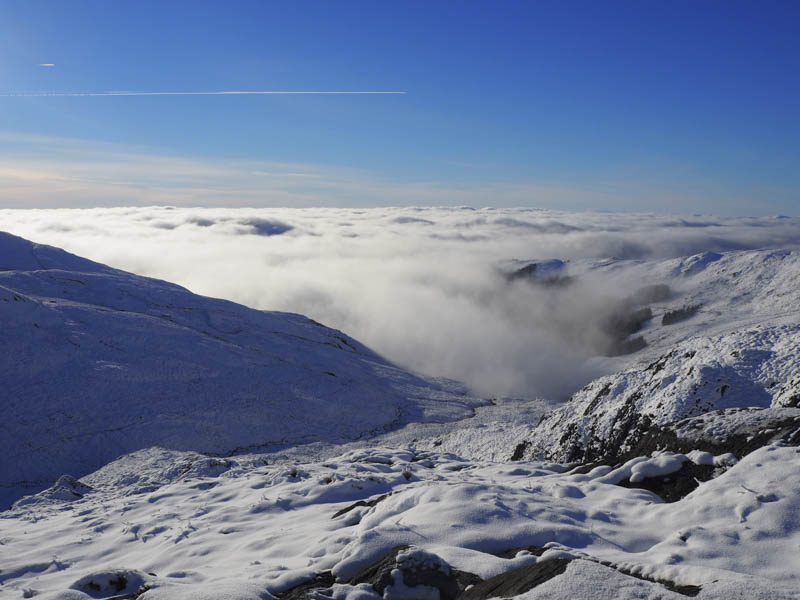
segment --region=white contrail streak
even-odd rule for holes
[[[252,95],[403,95],[408,92],[402,91],[304,91],[281,90],[265,90],[261,91],[112,91],[90,92],[0,92],[0,97],[98,97],[121,96],[199,96]]]

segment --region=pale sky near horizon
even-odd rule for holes
[[[223,206],[356,206],[411,205],[535,206],[576,210],[645,211],[740,215],[797,214],[800,203],[800,2],[543,2],[293,2],[178,0],[167,2],[1,0],[0,5],[0,206],[24,208],[156,204]],[[392,91],[404,94],[196,94],[228,91]]]

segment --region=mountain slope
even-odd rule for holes
[[[6,487],[6,498],[19,497],[19,487],[40,488],[64,473],[81,476],[125,453],[152,446],[225,454],[242,447],[293,445],[316,440],[344,440],[395,427],[408,420],[450,420],[467,416],[479,401],[467,397],[456,383],[425,380],[398,369],[355,340],[297,314],[256,311],[230,302],[198,296],[179,286],[115,270],[47,246],[41,246],[7,234],[0,234],[0,369],[4,412],[0,425],[0,486]]]

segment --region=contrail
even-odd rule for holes
[[[257,95],[405,95],[406,91],[334,91],[312,90],[308,91],[300,90],[263,90],[261,91],[112,91],[90,92],[0,92],[0,97],[97,97],[120,96],[194,96]]]

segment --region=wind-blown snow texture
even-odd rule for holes
[[[0,483],[12,497],[22,487],[42,488],[63,473],[85,475],[124,453],[151,446],[225,454],[251,446],[288,446],[317,440],[342,441],[397,427],[405,421],[450,420],[467,416],[480,401],[468,397],[452,382],[423,380],[395,367],[350,337],[298,315],[251,310],[234,303],[197,296],[179,286],[118,271],[47,246],[37,245],[7,234],[0,234],[0,373],[4,401],[0,430]]]
[[[139,278],[11,237],[1,242],[19,255],[13,271],[0,273],[0,285],[14,290],[0,306],[5,334],[22,348],[3,359],[3,377],[29,377],[16,394],[66,388],[72,371],[122,395],[116,410],[148,410],[126,383],[143,392],[154,388],[153,380],[127,379],[105,363],[138,365],[138,373],[150,373],[159,364],[222,364],[207,383],[218,396],[223,383],[242,395],[249,373],[268,372],[260,385],[297,394],[277,427],[270,416],[251,429],[195,387],[211,416],[175,414],[175,437],[121,456],[92,473],[79,470],[87,464],[67,456],[51,487],[22,499],[0,516],[0,596],[69,600],[138,596],[141,600],[270,599],[304,583],[307,597],[352,600],[450,598],[434,580],[412,588],[413,564],[472,583],[500,576],[517,580],[515,599],[765,599],[800,599],[800,410],[797,406],[800,360],[797,354],[800,256],[790,251],[733,251],[657,261],[577,260],[557,266],[559,276],[632,283],[669,286],[669,293],[650,294],[651,317],[640,332],[648,346],[625,357],[596,361],[626,368],[592,382],[555,410],[549,402],[499,398],[487,405],[453,393],[452,384],[425,382],[391,366],[349,338],[294,315],[264,313],[193,295],[175,285]],[[302,429],[304,444],[267,447],[229,457],[210,456],[180,442],[198,442],[194,427],[227,433]],[[139,327],[152,328],[158,360],[124,363],[115,349],[91,350]],[[641,432],[663,426],[661,441],[678,437],[686,449],[656,449],[626,457]],[[362,574],[392,551],[398,555],[381,595]],[[336,388],[339,409],[323,416],[339,440],[330,439],[308,418]],[[690,489],[667,502],[641,485],[656,481],[666,490],[687,476],[693,481]],[[349,388],[321,387],[326,369],[352,378]],[[524,581],[525,568],[559,565],[533,587]],[[86,423],[114,416],[97,395]],[[405,409],[404,418],[386,432],[385,406]],[[700,451],[730,441],[732,435],[744,440],[734,453]],[[17,437],[39,424],[31,417],[7,431]],[[236,409],[256,420],[264,408],[241,402]],[[575,469],[558,461],[615,459]],[[129,328],[108,325],[115,319],[139,319]],[[58,265],[69,259],[71,273],[38,267]],[[693,306],[673,322],[663,316]],[[480,585],[459,595],[480,598]],[[103,448],[110,438],[86,436]],[[279,373],[296,373],[292,386]],[[50,411],[59,404],[41,394]],[[373,404],[363,405],[369,387]],[[65,276],[83,282],[67,286]]]
[[[43,497],[2,516],[0,593],[21,598],[25,589],[36,590],[42,598],[82,599],[114,595],[75,591],[81,582],[113,579],[119,573],[133,574],[150,588],[141,599],[265,598],[330,569],[351,597],[373,598],[345,582],[399,544],[423,547],[455,568],[485,579],[530,564],[558,557],[576,558],[568,577],[559,577],[524,598],[585,598],[589,586],[592,598],[683,598],[655,580],[702,587],[698,598],[798,599],[800,559],[800,455],[795,448],[768,447],[758,450],[678,503],[663,504],[650,492],[617,486],[607,466],[583,475],[566,473],[557,465],[538,463],[518,465],[469,461],[447,454],[385,449],[353,451],[321,463],[264,465],[250,457],[224,461],[153,449],[126,457],[82,480],[93,489],[69,502]],[[526,550],[501,559],[497,554],[530,545],[547,548],[539,558]],[[649,580],[634,580],[619,571],[635,573]],[[617,596],[620,585],[629,592]]]

